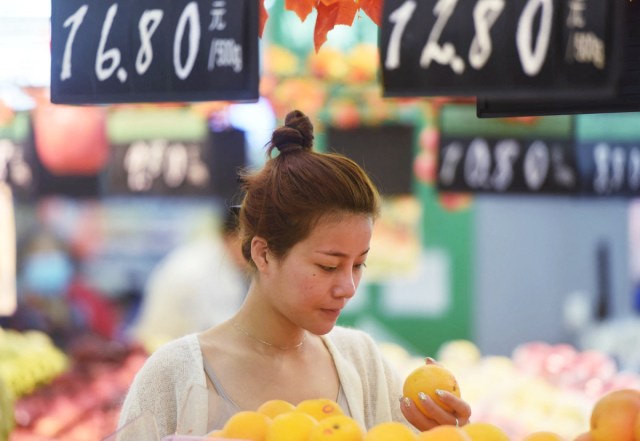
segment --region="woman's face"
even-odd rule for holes
[[[325,334],[333,328],[342,310],[355,293],[363,274],[365,262],[368,254],[374,221],[369,216],[358,214],[343,214],[338,216],[328,216],[321,218],[312,232],[306,239],[296,244],[282,260],[270,258],[269,285],[268,293],[271,297],[271,302],[277,310],[297,325],[319,335]]]

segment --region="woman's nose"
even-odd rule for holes
[[[336,284],[335,291],[336,295],[344,297],[351,298],[355,294],[358,282],[354,273],[352,269],[346,269],[340,273],[339,277]]]

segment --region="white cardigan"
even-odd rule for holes
[[[180,434],[186,434],[183,429],[187,427],[190,435],[206,435],[208,406],[203,358],[198,339],[196,334],[190,334],[163,345],[151,355],[134,378],[122,407],[118,427],[122,427],[143,413],[152,414],[155,418],[160,438],[177,432],[177,421],[181,422]],[[353,418],[367,431],[380,422],[400,421],[408,424],[401,413],[399,399],[402,393],[402,379],[380,352],[378,346],[370,336],[362,331],[336,326],[331,332],[322,337],[333,359]],[[187,400],[187,395],[190,388],[192,397]]]

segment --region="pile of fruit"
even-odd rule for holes
[[[400,422],[382,422],[366,431],[355,419],[344,413],[338,403],[328,399],[313,399],[302,401],[297,406],[283,400],[274,399],[263,403],[256,411],[242,411],[234,414],[220,430],[216,430],[199,439],[215,440],[282,441],[512,441],[505,431],[498,426],[488,422],[472,422],[460,427],[449,425],[443,425],[426,431],[417,431]],[[403,394],[414,402],[423,413],[427,414],[427,410],[420,405],[419,392],[423,392],[432,397],[438,405],[446,409],[446,405],[438,399],[437,390],[445,390],[460,397],[460,389],[456,379],[452,372],[440,365],[429,363],[416,368],[404,379]],[[552,432],[539,431],[528,434],[522,441],[564,441],[559,435]],[[162,441],[193,441],[196,437],[167,436]]]
[[[271,400],[266,402],[255,411],[242,411],[235,414],[230,418],[222,429],[214,431],[205,437],[182,437],[178,435],[165,437],[162,441],[178,441],[198,439],[212,441],[232,440],[267,441],[511,441],[501,428],[491,423],[473,422],[461,427],[445,425],[426,431],[418,432],[399,422],[388,422],[380,423],[368,430],[364,430],[354,419],[344,413],[336,402],[326,399],[304,400],[296,406],[282,400]],[[529,435],[524,441],[564,441],[558,435],[550,432],[536,432]]]
[[[49,336],[42,332],[34,330],[20,332],[10,329],[4,330],[0,327],[0,377],[8,388],[11,395],[16,399],[32,392],[38,387],[48,383],[68,368],[68,358],[60,349],[55,346]]]
[[[30,393],[39,386],[49,382],[67,368],[67,357],[55,346],[47,335],[38,331],[29,331],[24,333],[0,328],[0,441],[7,440],[15,425],[14,414],[14,404],[15,400]]]

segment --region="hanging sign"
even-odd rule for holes
[[[52,33],[51,100],[55,103],[70,103],[177,102],[227,100],[258,100],[258,3],[254,0],[113,0],[52,0]]]
[[[620,69],[621,32],[620,25],[623,2],[616,0],[386,0],[384,6],[380,37],[383,88],[385,96],[473,96],[479,94],[537,96],[541,93],[570,96],[577,91],[602,96],[612,95]]]
[[[578,161],[583,182],[582,189],[584,193],[596,196],[613,196],[617,195],[628,196],[640,196],[640,142],[620,142],[603,140],[598,142],[585,142],[577,144]]]
[[[570,116],[547,117],[530,120],[484,120],[476,118],[473,105],[449,104],[441,108],[439,115],[440,136],[438,162],[437,187],[443,191],[541,194],[574,194],[580,189],[580,177],[577,170],[573,133],[573,122]]]
[[[0,180],[0,316],[10,316],[15,312],[17,305],[16,278],[16,232],[11,188]]]
[[[578,177],[576,173],[572,142],[566,140],[533,138],[526,139],[508,138],[452,138],[442,137],[440,150],[438,172],[438,189],[445,191],[515,193],[557,193],[570,194],[578,191]]]
[[[32,168],[32,164],[27,161],[27,155],[25,143],[10,139],[0,139],[0,183],[8,184],[17,193],[26,196],[31,192],[34,182],[34,172]]]
[[[578,168],[582,177],[582,183],[581,187],[584,194],[595,196],[620,196],[637,197],[640,193],[640,145],[637,134],[637,128],[640,120],[639,114],[635,113],[591,114],[579,115],[575,116],[576,124],[576,147]]]
[[[7,184],[12,190],[13,196],[18,200],[29,199],[33,194],[37,181],[36,177],[37,173],[34,166],[34,153],[33,140],[29,131],[30,119],[28,113],[24,112],[20,112],[15,115],[13,121],[8,125],[0,128],[0,184]]]
[[[158,139],[142,139],[123,144],[112,144],[112,155],[108,173],[108,193],[115,194],[205,196],[210,193],[211,174],[206,156],[207,151],[204,142]]]

